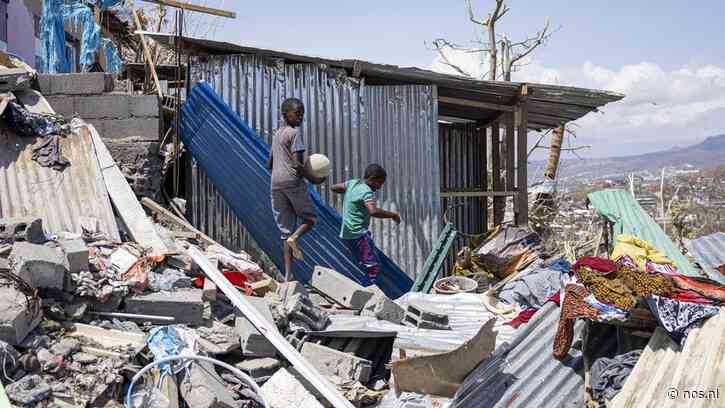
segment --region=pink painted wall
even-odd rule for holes
[[[33,14],[29,10],[37,7],[37,12],[40,13],[39,1],[10,0],[8,7],[8,52],[18,55],[24,59],[30,66],[35,68],[35,34]]]

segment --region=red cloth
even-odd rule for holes
[[[515,328],[517,328],[522,325],[528,322],[532,317],[538,310],[537,308],[529,308],[520,312],[517,317],[510,321],[505,324],[510,325]]]
[[[711,304],[715,303],[713,300],[703,296],[693,291],[680,289],[678,288],[673,296],[665,296],[671,299],[675,300],[679,302],[686,302],[702,304]]]
[[[610,260],[601,258],[593,257],[582,257],[576,261],[572,267],[575,272],[582,266],[586,266],[597,271],[604,273],[609,273],[614,271],[616,266],[614,262]]]
[[[247,283],[249,277],[245,273],[236,271],[224,271],[223,274],[229,281],[233,285],[238,288],[243,288],[245,294],[250,295],[252,294],[252,289]],[[204,286],[204,278],[198,278],[193,281],[194,286],[201,288]]]

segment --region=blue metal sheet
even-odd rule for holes
[[[264,166],[270,150],[267,143],[240,118],[206,82],[199,82],[192,91],[182,109],[181,137],[186,147],[211,180],[218,191],[261,248],[279,268],[283,268],[282,244],[278,237],[278,229],[272,217],[269,195],[270,171]],[[313,230],[302,239],[300,245],[305,254],[304,262],[295,261],[294,274],[299,281],[308,282],[315,265],[325,266],[336,270],[358,282],[363,282],[366,273],[356,263],[338,236],[341,220],[336,211],[325,203],[319,194],[311,186],[309,190],[319,214],[318,222]],[[381,288],[390,298],[396,298],[409,290],[413,281],[385,255],[378,251],[381,261],[381,276],[377,279]]]

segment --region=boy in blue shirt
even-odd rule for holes
[[[379,164],[371,164],[366,168],[363,180],[354,179],[331,186],[333,193],[344,194],[343,203],[343,219],[340,237],[346,244],[359,264],[367,271],[369,284],[375,284],[380,267],[374,244],[369,229],[370,217],[385,219],[391,219],[398,224],[401,220],[399,214],[378,208],[375,203],[374,192],[380,189],[386,181],[386,172]]]

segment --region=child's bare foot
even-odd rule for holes
[[[291,250],[294,257],[300,260],[303,260],[303,254],[299,247],[298,247],[296,239],[295,239],[291,237],[286,240],[286,241]]]

